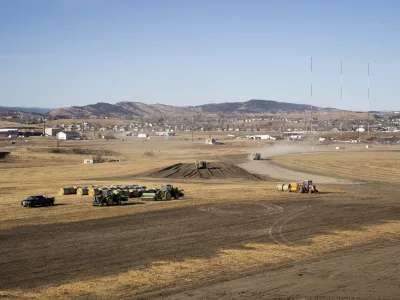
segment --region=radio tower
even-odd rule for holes
[[[368,61],[368,137],[370,134],[370,65]]]
[[[343,74],[342,61],[341,59],[340,70],[340,93],[341,105],[343,104],[342,99],[342,95],[343,95],[342,91],[343,81]],[[343,140],[343,110],[341,110],[341,130],[340,128],[341,134],[341,140]]]
[[[311,117],[310,124],[310,133],[312,136],[312,126],[313,122],[312,113],[312,103],[311,105],[312,101],[313,90],[312,77],[312,70],[313,65],[312,56],[310,62],[311,75],[311,79],[310,94],[311,98],[310,103],[311,101],[310,106],[310,113]]]

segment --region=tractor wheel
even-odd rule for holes
[[[165,194],[165,198],[166,200],[170,200],[171,199],[171,195],[170,192],[167,191]]]
[[[303,189],[300,185],[297,189],[297,193],[303,193]]]

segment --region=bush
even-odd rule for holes
[[[109,135],[105,135],[104,138],[105,139],[107,140],[116,139],[116,137],[114,135],[110,134]]]
[[[148,150],[144,152],[144,155],[147,156],[153,157],[155,155],[153,151],[150,151]]]
[[[98,155],[97,155],[93,157],[93,163],[102,163],[106,160],[102,157],[104,156]]]

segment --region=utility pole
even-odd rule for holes
[[[45,127],[47,119],[44,118],[43,121],[43,135],[44,139],[46,135],[45,128]]]

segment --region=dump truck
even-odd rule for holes
[[[178,200],[179,198],[184,196],[183,190],[178,189],[177,187],[173,187],[173,186],[169,184],[165,184],[159,190],[150,193],[148,192],[142,194],[141,200],[169,200],[173,199]]]
[[[260,160],[261,158],[261,154],[259,153],[254,153],[253,156],[253,160]]]
[[[196,160],[195,165],[197,170],[198,169],[207,169],[207,165],[206,161],[202,161]]]
[[[30,196],[26,199],[21,201],[21,205],[24,207],[47,206],[53,206],[55,201],[55,198],[53,197],[48,197],[41,195],[32,195],[34,196]]]
[[[123,201],[128,201],[128,197],[123,193],[114,194],[112,190],[102,190],[102,193],[93,197],[92,205],[95,206],[105,206],[118,205],[122,204]]]

